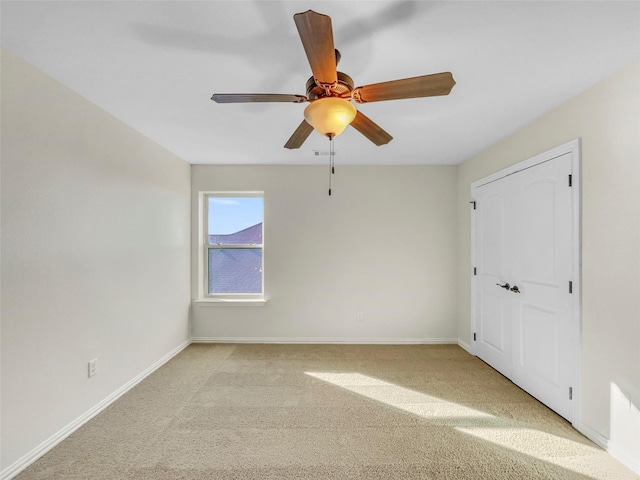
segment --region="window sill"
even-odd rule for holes
[[[212,306],[264,306],[267,300],[263,298],[255,299],[246,299],[248,298],[240,299],[216,298],[210,298],[208,299],[203,299],[195,300],[195,304],[199,306],[207,307]]]

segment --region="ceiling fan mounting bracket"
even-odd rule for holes
[[[362,99],[360,86],[357,88],[353,89],[351,93],[351,98],[358,103],[366,103],[366,100]]]

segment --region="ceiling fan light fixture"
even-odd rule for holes
[[[335,97],[325,97],[313,101],[305,108],[304,115],[305,120],[316,130],[321,134],[330,138],[340,135],[345,129],[354,119],[357,113],[356,107],[350,101],[346,99]]]

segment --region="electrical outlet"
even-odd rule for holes
[[[356,318],[358,321],[362,321],[363,319],[363,312],[359,311],[361,312],[357,312],[356,317]]]
[[[91,360],[90,360],[88,364],[88,377],[90,377],[95,376],[98,372],[98,359],[96,358]]]

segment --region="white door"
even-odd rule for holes
[[[476,264],[476,352],[478,356],[565,418],[572,419],[571,395],[570,391],[574,368],[573,355],[575,347],[573,301],[573,216],[572,188],[569,183],[572,166],[571,152],[475,188],[476,210],[475,214]]]
[[[511,265],[508,250],[511,241],[508,237],[511,233],[506,230],[510,214],[511,194],[504,180],[499,180],[476,189],[474,193],[475,202],[476,242],[475,248],[476,258],[476,296],[475,309],[476,327],[475,340],[476,354],[505,376],[510,378],[512,367],[512,297],[515,295],[508,290],[507,279],[512,278]]]

